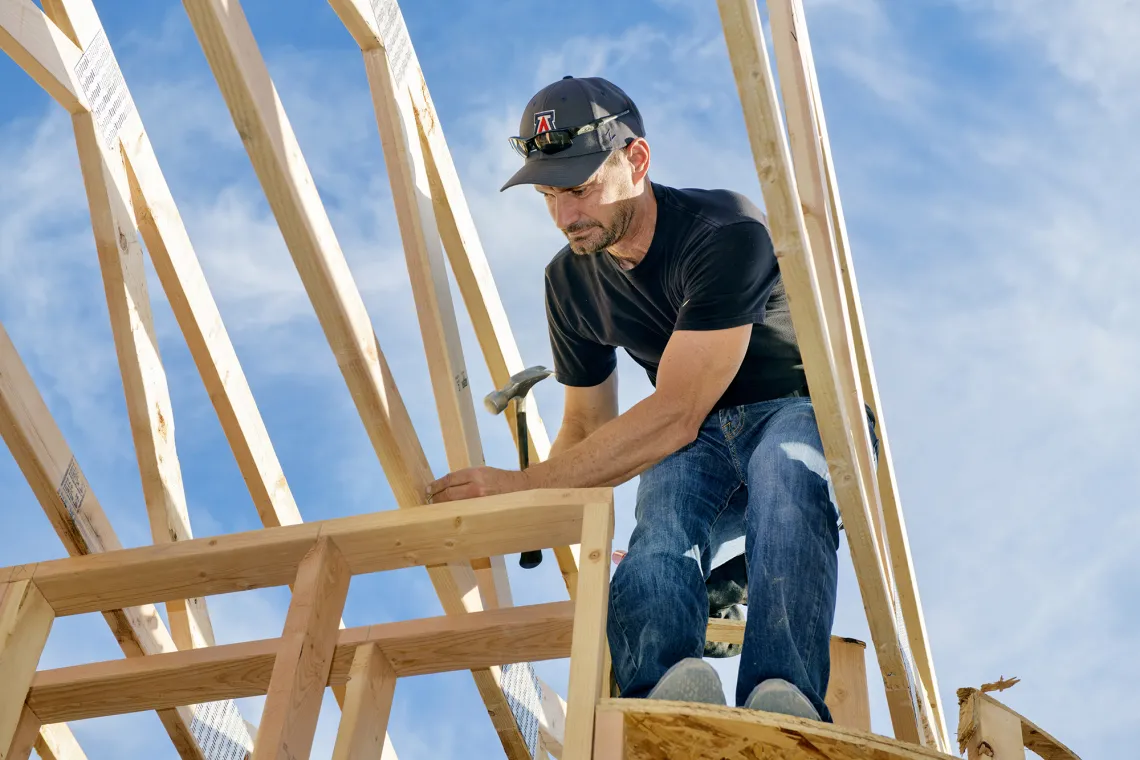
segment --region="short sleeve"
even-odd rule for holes
[[[578,387],[591,387],[600,384],[610,376],[616,367],[616,353],[614,347],[602,344],[584,337],[567,318],[555,289],[547,277],[546,284],[546,306],[549,335],[556,379],[563,385]]]
[[[675,326],[675,330],[708,330],[725,329],[751,323],[762,323],[769,297],[779,278],[778,266],[768,229],[760,222],[749,221],[735,223],[715,230],[690,253],[681,269],[683,299]]]

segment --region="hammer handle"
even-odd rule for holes
[[[529,442],[526,421],[526,414],[525,397],[518,397],[516,408],[516,424],[519,453],[520,470],[527,469],[529,462]],[[526,569],[531,569],[541,564],[543,558],[541,550],[522,552],[520,559],[520,566]]]

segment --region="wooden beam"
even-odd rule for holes
[[[136,658],[95,663],[37,672],[27,702],[44,721],[57,722],[156,709],[191,702],[250,697],[266,693],[282,639],[272,639]],[[564,659],[570,655],[574,613],[573,602],[556,603],[353,628],[340,631],[327,680],[329,686],[347,683],[356,650],[365,645],[378,645],[398,677],[480,668],[517,659],[536,660]]]
[[[434,216],[425,165],[415,119],[406,89],[394,80],[387,49],[374,47],[362,51],[409,272],[450,470],[481,466],[485,463],[445,265]],[[521,732],[510,700],[503,690],[502,670],[497,667],[473,675],[509,760],[530,760],[535,752]],[[513,603],[503,556],[496,556],[473,563],[484,608],[492,609]],[[367,18],[371,29],[377,30],[375,18]],[[404,26],[402,41],[410,46]],[[391,2],[389,9],[398,12],[398,6]],[[517,703],[523,709],[529,708],[522,700]]]
[[[397,675],[379,647],[375,643],[358,646],[353,660],[344,708],[333,751],[332,760],[371,760],[381,757],[392,704]]]
[[[38,83],[54,99],[71,114],[89,110],[87,100],[76,80],[74,67],[79,57],[78,52],[63,55],[60,51],[67,51],[70,40],[31,0],[0,0],[0,49],[6,53]]]
[[[546,752],[557,760],[561,759],[564,747],[566,703],[558,693],[539,679],[541,709],[538,716],[540,723],[539,727],[543,746]]]
[[[471,216],[424,77],[395,0],[384,0],[376,5],[378,13],[397,22],[387,25],[394,39],[384,41],[370,2],[363,0],[328,0],[363,52],[394,49],[400,65],[396,91],[409,96],[416,121],[436,224],[493,381],[500,388],[511,375],[523,369],[524,365]],[[527,428],[531,461],[542,461],[548,456],[550,443],[532,392],[528,397]],[[556,547],[554,552],[571,598],[575,592],[578,548],[574,547]],[[514,408],[508,408],[503,416],[518,446]]]
[[[152,316],[142,252],[120,148],[115,136],[114,124],[132,107],[128,99],[123,106],[96,107],[96,112],[83,112],[72,115],[81,171],[84,179],[111,323],[152,536],[157,544],[192,538],[175,440],[173,413]],[[214,638],[204,599],[171,599],[167,606],[173,637],[181,648],[212,645]],[[81,60],[92,64],[80,81],[98,81],[110,94],[99,101],[105,105],[122,79],[104,36],[97,37],[89,46]],[[112,103],[127,97],[124,89]]]
[[[57,560],[0,569],[0,583],[32,578],[60,616],[127,607],[186,594],[206,596],[291,583],[299,563],[320,536],[335,539],[355,575],[420,565],[440,565],[482,556],[545,548],[581,532],[583,504],[612,504],[612,489],[542,489],[441,504],[428,509],[389,511],[193,540],[167,545],[145,546],[112,553]]]
[[[607,648],[606,630],[613,528],[613,509],[609,504],[587,504],[580,544],[582,548],[572,650],[562,760],[590,760],[593,756],[594,722],[596,705],[603,694],[603,665]]]
[[[42,727],[35,743],[35,749],[41,760],[87,760],[86,756],[73,735],[63,724],[53,724]]]
[[[969,760],[1025,760],[1025,753],[1021,717],[996,701],[979,692],[971,692],[960,704],[958,735],[959,752],[964,752]]]
[[[52,607],[31,581],[25,580],[0,585],[0,748],[6,754],[21,726],[25,700],[41,654],[55,617]],[[21,734],[27,734],[28,721],[24,719]]]
[[[133,109],[126,114],[117,136],[122,144],[130,192],[129,199],[139,223],[139,229],[184,336],[262,520],[268,526],[300,522],[299,513],[257,407],[168,186],[160,168],[139,114]],[[106,36],[92,0],[44,0],[45,12],[76,45]],[[129,89],[123,81],[120,92],[130,101]]]
[[[5,330],[0,324],[0,433],[69,555],[78,556],[122,550],[122,546],[95,494]],[[153,604],[146,604],[138,607],[107,611],[104,617],[125,655],[131,657],[174,651],[177,647]],[[193,707],[159,712],[159,716],[183,760],[206,760],[190,730],[196,716]],[[64,726],[53,726],[53,732],[61,736],[69,730]],[[198,721],[209,723],[209,715],[202,714]],[[46,737],[47,726],[41,734]]]
[[[849,728],[871,732],[871,722],[869,694],[866,670],[865,643],[854,639],[833,636],[830,641],[830,666],[829,683],[825,700],[835,724]]]
[[[337,641],[339,619],[347,596],[351,575],[347,562],[333,539],[321,537],[301,561],[280,642],[255,743],[253,760],[291,760],[309,757]]]
[[[831,724],[761,711],[694,703],[639,699],[603,699],[597,708],[599,726],[614,712],[624,717],[620,738],[625,744],[625,754],[610,753],[599,757],[627,760],[657,760],[661,758],[716,758],[720,760],[754,760],[758,758],[778,758],[782,760],[958,760],[957,757],[871,733],[845,728]]]
[[[32,752],[35,747],[42,725],[40,720],[31,709],[23,704],[16,728],[6,752],[0,749],[0,757],[4,760],[29,760]]]
[[[594,760],[626,760],[625,714],[621,712],[610,710],[598,710],[595,720]]]
[[[887,700],[897,738],[916,743],[923,741],[919,718],[914,709],[915,690],[905,667],[902,643],[892,611],[891,595],[874,537],[868,495],[858,471],[859,456],[854,449],[864,441],[849,434],[856,425],[863,426],[863,414],[856,420],[850,419],[844,399],[856,379],[838,374],[821,304],[821,295],[812,259],[772,73],[755,0],[718,0],[725,36],[768,214],[771,234],[788,295],[815,412],[836,498],[842,517],[887,694]]]
[[[968,744],[980,742],[975,735],[980,724],[984,724],[987,717],[995,715],[995,711],[1006,714],[990,718],[1003,726],[1002,733],[1012,733],[1012,729],[1003,728],[1009,721],[1008,715],[1014,716],[1020,724],[1021,745],[1035,753],[1044,760],[1081,760],[1075,752],[1025,717],[989,695],[970,688],[964,688],[957,691],[960,709],[958,739],[961,753]]]
[[[842,207],[808,31],[800,2],[796,0],[797,8],[799,47],[806,61],[830,204],[830,214],[852,329],[855,351],[864,398],[875,415],[879,445],[877,474],[890,563],[911,653],[929,698],[944,748],[949,748],[950,740],[933,661],[895,475],[886,421],[879,395]]]

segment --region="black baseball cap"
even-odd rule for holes
[[[518,138],[529,139],[540,133],[586,126],[606,117],[621,115],[600,124],[593,129],[574,135],[570,147],[550,154],[537,150],[530,151],[522,168],[511,177],[501,190],[520,184],[538,184],[556,187],[572,187],[582,184],[600,167],[614,150],[624,147],[639,137],[644,137],[644,129],[639,111],[630,98],[617,86],[600,77],[579,78],[567,76],[541,89],[528,103],[521,120]]]

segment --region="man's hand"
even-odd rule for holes
[[[505,470],[484,466],[456,471],[431,483],[427,488],[427,503],[438,503],[526,490],[530,487],[525,471]]]

